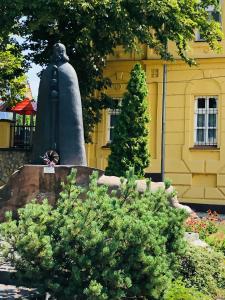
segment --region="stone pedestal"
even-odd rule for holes
[[[66,178],[70,173],[72,168],[77,168],[77,184],[83,186],[88,186],[89,182],[89,177],[93,171],[98,171],[99,176],[103,175],[103,171],[91,168],[79,166],[63,165],[56,165],[54,169],[55,173],[44,173],[44,168],[48,168],[43,165],[25,165],[13,173],[6,185],[0,187],[0,220],[3,220],[6,211],[11,210],[15,212],[18,208],[22,207],[33,199],[37,199],[38,202],[43,200],[43,199],[47,198],[51,204],[54,204],[58,197],[61,190],[61,182],[65,182]]]

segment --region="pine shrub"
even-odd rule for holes
[[[173,273],[178,256],[184,254],[185,244],[183,238],[184,230],[183,223],[186,216],[185,211],[172,208],[169,204],[168,195],[161,189],[156,192],[152,192],[149,186],[145,193],[141,194],[137,192],[135,184],[136,178],[131,170],[127,174],[127,180],[123,180],[119,193],[114,192],[109,193],[106,186],[97,186],[97,173],[91,175],[91,180],[88,190],[84,191],[76,185],[74,171],[69,175],[58,200],[56,207],[52,207],[47,200],[40,204],[33,201],[18,211],[19,216],[17,220],[12,220],[12,214],[8,213],[8,220],[0,225],[0,233],[8,246],[5,250],[5,254],[18,271],[20,279],[44,292],[48,292],[58,299],[88,299],[92,300],[111,299],[142,299],[161,300]]]
[[[124,96],[122,100],[121,111],[120,115],[119,115],[113,131],[113,138],[110,145],[111,153],[108,159],[108,166],[106,170],[106,175],[124,176],[131,166],[134,168],[135,174],[141,177],[144,176],[144,170],[149,164],[148,139],[148,131],[147,127],[149,123],[149,120],[147,112],[147,88],[145,74],[140,64],[136,64],[131,72],[131,77],[127,87],[128,92]]]

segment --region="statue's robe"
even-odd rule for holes
[[[61,62],[57,64],[58,70],[58,85],[57,83],[58,97],[56,106],[55,117],[56,119],[55,126],[52,126],[52,120],[54,111],[52,99],[51,95],[52,91],[52,82],[53,64],[49,64],[47,68],[43,72],[39,88],[37,108],[36,127],[34,138],[33,151],[33,162],[37,164],[43,164],[43,160],[41,157],[49,150],[54,150],[59,154],[59,161],[60,165],[73,165],[86,166],[86,157],[84,139],[83,124],[81,100],[77,76],[73,67],[67,62]],[[55,136],[55,150],[52,143],[52,137]]]

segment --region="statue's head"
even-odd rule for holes
[[[60,43],[56,43],[55,45],[54,43],[53,50],[52,62],[55,63],[64,62],[68,62],[69,60],[69,58],[66,53],[66,49],[64,45]]]

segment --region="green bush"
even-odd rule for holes
[[[181,258],[179,272],[179,276],[181,275],[187,287],[191,287],[195,288],[203,293],[213,296],[213,297],[218,296],[225,296],[225,258],[222,253],[215,252],[211,249],[204,248],[200,247],[191,247],[186,251],[185,255]]]
[[[213,247],[216,251],[221,251],[225,256],[225,233],[221,232],[217,232],[217,233],[212,234],[207,237],[205,238],[207,239],[205,239],[208,244]]]
[[[194,288],[191,287],[187,288],[184,283],[180,280],[177,280],[173,282],[172,283],[169,287],[165,293],[163,300],[212,300],[212,298],[198,291]]]
[[[142,299],[161,299],[174,270],[178,255],[183,254],[185,248],[183,223],[186,216],[184,211],[170,207],[167,194],[162,189],[152,193],[149,188],[142,195],[135,190],[135,178],[130,170],[127,181],[123,180],[119,197],[115,192],[109,194],[106,186],[97,186],[97,174],[92,174],[90,186],[83,201],[84,193],[75,183],[75,176],[74,172],[69,176],[55,208],[51,207],[46,200],[40,205],[34,201],[18,211],[19,215],[18,220],[13,220],[8,214],[8,221],[0,225],[0,233],[10,246],[8,250],[8,256],[17,269],[21,278],[43,291],[47,291],[58,299],[108,299],[112,300],[125,298]]]

